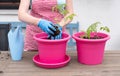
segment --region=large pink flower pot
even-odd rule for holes
[[[86,39],[78,38],[83,35],[84,35],[84,32],[80,32],[75,34],[72,36],[76,41],[77,49],[78,60],[79,62],[84,64],[93,65],[102,63],[103,58],[104,54],[104,50],[105,46],[107,40],[110,39],[110,36],[106,34],[102,33],[98,33],[96,34],[105,38],[99,39]],[[91,33],[91,36],[95,35],[93,34],[95,33]]]
[[[50,63],[59,63],[65,61],[66,51],[67,42],[70,38],[70,35],[69,35],[65,33],[62,34],[62,39],[56,40],[51,40],[47,39],[47,36],[49,36],[45,33],[39,33],[35,35],[34,38],[37,42],[38,43],[38,47],[39,53],[40,62],[49,64]]]

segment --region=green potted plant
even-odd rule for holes
[[[65,66],[70,60],[70,58],[67,54],[66,56],[66,48],[67,42],[70,38],[70,35],[67,34],[63,32],[62,35],[62,39],[56,40],[49,40],[51,39],[47,37],[49,36],[45,33],[39,33],[34,36],[34,38],[37,42],[38,44],[39,56],[37,55],[36,54],[33,58],[33,60],[38,66],[46,68],[56,68]],[[58,11],[64,16],[64,15],[68,13],[67,10],[63,9],[64,6],[65,8],[65,4],[61,4],[61,5],[54,6],[52,10],[53,12],[57,10]],[[57,26],[55,26],[55,27],[57,31],[55,31],[55,35],[54,36],[58,34],[59,34],[60,31],[59,30]],[[65,20],[69,19],[67,18],[73,19],[74,14],[72,14],[68,16]],[[56,23],[58,23],[56,17],[55,20],[56,18]]]
[[[75,39],[77,48],[77,54],[78,60],[79,62],[84,64],[93,65],[102,63],[102,62],[104,55],[104,51],[105,45],[107,40],[111,38],[110,37],[107,33],[103,32],[100,32],[101,30],[103,31],[110,32],[109,28],[106,26],[102,26],[98,28],[98,25],[102,25],[101,24],[100,22],[96,22],[92,24],[87,28],[87,30],[83,32],[79,32],[72,35],[74,36],[71,36]],[[99,31],[98,30],[99,28]]]

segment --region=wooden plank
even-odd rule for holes
[[[10,57],[9,58],[9,59],[2,61],[0,61],[0,67],[4,67],[0,70],[3,70],[4,72],[4,76],[29,76],[27,75],[32,76],[39,76],[37,75],[42,76],[120,76],[120,51],[106,51],[105,54],[104,59],[102,64],[96,65],[86,65],[82,64],[77,61],[77,55],[76,51],[67,51],[67,53],[71,58],[71,60],[67,66],[61,68],[53,69],[48,69],[42,68],[35,66],[32,60],[32,57],[36,54],[38,53],[36,52],[24,52],[23,55],[23,59],[20,61],[12,61]],[[3,52],[1,56],[4,54],[9,53],[7,52]]]

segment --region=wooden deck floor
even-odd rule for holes
[[[35,66],[32,60],[32,57],[36,54],[38,53],[36,52],[24,52],[23,55],[23,59],[20,61],[12,61],[9,55],[8,56],[8,52],[2,52],[0,55],[0,76],[120,76],[120,51],[106,51],[105,54],[104,59],[102,64],[98,65],[91,66],[89,65],[84,65],[77,62],[77,59],[76,52],[72,52],[70,51],[69,50],[68,55],[71,56],[71,60],[69,64],[66,66],[61,68],[55,69],[46,69]]]

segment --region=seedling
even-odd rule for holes
[[[63,14],[61,15],[66,16],[69,12],[65,9],[66,5],[67,4],[61,4],[54,6],[53,8],[52,6],[52,11],[55,12],[60,12],[60,14]],[[56,31],[51,30],[55,33],[54,34],[53,36],[55,36],[59,34],[60,33],[60,29],[59,31],[58,26],[56,26],[52,25],[55,27]],[[65,18],[65,21],[69,19],[72,20],[73,20],[73,17],[77,15],[73,14],[75,13],[71,14]],[[56,18],[53,19],[57,22],[55,23],[59,23],[57,17],[57,15]],[[50,39],[52,37],[50,36],[48,39]]]
[[[99,39],[103,38],[97,35],[98,30],[102,30],[103,31],[110,32],[110,29],[106,26],[102,26],[98,29],[98,27],[97,29],[98,25],[102,24],[100,22],[96,22],[92,24],[87,28],[86,32],[85,30],[85,35],[84,35],[79,38],[92,39]],[[95,33],[94,37],[90,37],[90,35],[93,31]]]
[[[55,12],[57,11],[61,13],[59,14],[62,14],[64,16],[68,14],[69,12],[70,11],[66,10],[65,6],[66,8],[66,4],[60,4],[58,5],[57,5],[53,7],[52,6],[52,11]],[[72,20],[73,20],[73,17],[77,15],[73,14],[75,13],[71,14],[65,18],[65,21],[69,19]],[[58,24],[57,19],[58,21],[57,17],[53,20],[56,20],[56,24],[57,22]]]
[[[69,12],[70,11],[66,10],[65,6],[66,8],[66,4],[60,4],[58,5],[57,5],[53,7],[52,6],[52,11],[55,12],[57,11],[61,13],[59,14],[62,14],[64,16],[68,14]],[[73,17],[77,15],[73,13],[71,14],[65,18],[65,21],[69,19],[72,20],[73,20]],[[55,18],[56,22],[57,20],[57,18]],[[57,22],[57,23],[58,23],[59,22]]]

